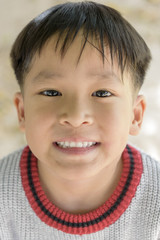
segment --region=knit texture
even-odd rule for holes
[[[119,182],[115,190],[109,199],[101,206],[93,211],[86,214],[69,214],[60,209],[48,200],[40,184],[37,165],[37,160],[28,147],[11,154],[0,161],[0,239],[5,240],[48,240],[52,239],[59,240],[102,240],[106,239],[117,240],[149,240],[160,239],[158,235],[160,231],[160,198],[159,194],[160,188],[160,164],[146,154],[141,152],[129,145],[127,145],[122,155],[123,161],[123,171]]]

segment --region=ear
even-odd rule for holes
[[[24,100],[22,94],[19,92],[17,92],[14,97],[14,102],[17,112],[19,123],[20,128],[23,132],[25,129],[25,121],[24,106]]]
[[[146,101],[143,95],[138,95],[134,103],[133,110],[133,116],[131,125],[130,130],[130,135],[138,135],[139,131],[140,131],[143,120],[144,113],[146,108]]]

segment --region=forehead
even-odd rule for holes
[[[104,50],[105,55],[103,60],[103,55],[102,50],[100,47],[99,41],[95,39],[90,38],[89,37],[84,47],[84,38],[82,33],[80,32],[72,43],[69,43],[62,55],[61,48],[63,45],[63,38],[60,39],[57,45],[58,35],[53,36],[48,40],[39,53],[36,54],[33,60],[31,69],[29,73],[34,81],[44,81],[44,79],[55,78],[65,78],[67,74],[78,74],[81,76],[84,74],[90,77],[97,77],[97,79],[107,79],[124,84],[126,81],[131,83],[129,73],[123,73],[123,79],[120,68],[115,57],[111,60],[111,55],[106,43]]]
[[[107,45],[105,45],[103,50],[102,50],[98,40],[96,39],[88,38],[86,42],[83,35],[81,31],[76,37],[73,42],[68,42],[64,47],[64,39],[63,37],[59,39],[57,35],[52,36],[45,44],[40,51],[36,53],[33,59],[32,63],[32,67],[35,67],[36,64],[46,65],[46,60],[51,60],[50,64],[53,65],[58,65],[59,68],[63,66],[64,67],[66,63],[70,62],[70,66],[72,66],[76,69],[77,68],[84,63],[88,63],[85,68],[89,68],[93,65],[94,69],[99,69],[99,71],[102,71],[106,69],[106,68],[111,70],[109,71],[116,71],[118,75],[120,71],[120,69],[118,66],[116,58],[112,59],[111,60],[111,55]]]

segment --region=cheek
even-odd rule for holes
[[[32,103],[27,105],[26,108],[26,120],[30,121],[32,119],[33,122],[34,120],[34,124],[40,124],[44,125],[41,123],[45,122],[45,123],[50,121],[54,119],[57,111],[56,111],[57,109],[55,105],[49,101],[42,101],[36,100],[38,101],[32,101]]]
[[[101,134],[105,137],[103,138],[108,138],[111,142],[111,140],[115,141],[115,137],[116,138],[120,139],[125,138],[125,140],[129,133],[131,113],[131,108],[127,105],[129,104],[125,104],[122,102],[117,103],[119,104],[112,104],[106,107],[107,108],[99,109],[97,116],[97,120],[100,124],[101,128]]]
[[[28,139],[32,139],[33,137],[33,141],[37,140],[38,139],[42,139],[42,138],[52,134],[52,128],[56,120],[56,116],[54,113],[57,111],[52,109],[49,106],[45,105],[46,106],[33,104],[30,106],[26,106],[25,117],[25,128],[26,136]]]

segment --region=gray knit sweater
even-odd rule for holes
[[[160,164],[146,154],[141,152],[129,145],[127,145],[123,153],[123,171],[119,182],[114,192],[108,200],[101,206],[93,211],[86,214],[70,214],[63,211],[48,200],[40,184],[37,165],[37,160],[28,147],[11,154],[0,161],[0,239],[3,240],[90,240],[156,240],[160,238]]]

